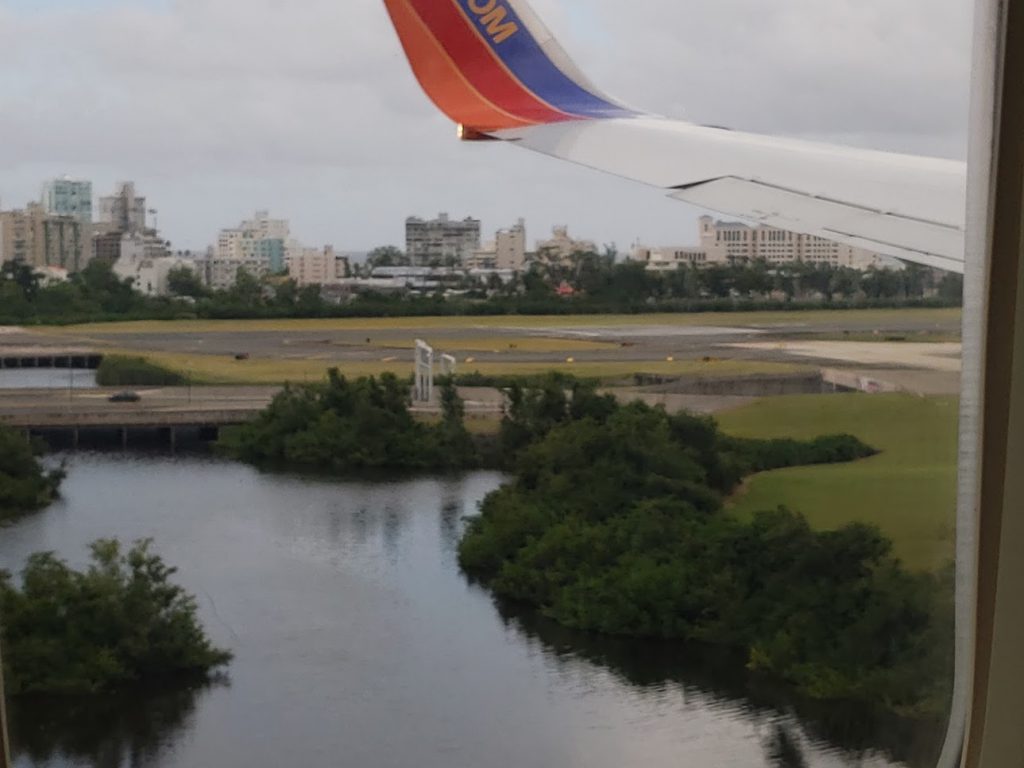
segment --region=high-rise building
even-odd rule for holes
[[[74,217],[87,229],[91,227],[93,220],[92,182],[84,180],[76,180],[66,176],[59,179],[49,181],[44,184],[41,201],[44,209],[48,214]]]
[[[124,233],[136,234],[146,231],[146,199],[136,195],[135,182],[121,182],[114,195],[100,198],[99,203],[100,218],[99,222],[101,230],[114,230]]]
[[[437,219],[427,221],[416,217],[411,217],[406,220],[406,251],[412,266],[442,266],[463,263],[472,258],[481,245],[481,223],[478,219],[467,218],[461,221],[452,221],[446,213],[441,213]]]
[[[25,211],[8,211],[0,213],[0,263],[13,262],[29,265],[32,263],[33,233],[31,222]]]
[[[31,203],[24,209],[0,213],[0,261],[13,261],[36,267],[53,267],[63,269],[73,273],[82,270],[89,261],[91,250],[86,228],[76,217],[48,214],[41,203]]]
[[[520,219],[516,225],[508,229],[500,230],[496,233],[495,240],[488,242],[476,250],[470,259],[463,260],[463,266],[472,269],[521,271],[525,268],[526,256],[526,229],[524,220]]]
[[[497,231],[495,244],[497,257],[495,262],[498,270],[507,270],[522,271],[525,265],[526,257],[526,228],[524,219],[520,219],[514,227]]]

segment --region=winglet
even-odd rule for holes
[[[498,130],[567,121],[630,116],[636,114],[597,91],[584,77],[524,0],[384,0],[413,70],[425,92],[446,115],[460,125],[460,135],[478,140]]]

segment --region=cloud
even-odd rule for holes
[[[693,212],[645,188],[508,149],[459,145],[449,124],[434,111],[415,85],[379,0],[174,0],[161,4],[107,3],[31,11],[0,0],[0,191],[7,205],[34,196],[42,178],[61,172],[91,176],[101,191],[119,178],[134,178],[160,212],[164,232],[182,245],[200,246],[258,206],[292,218],[301,238],[355,249],[400,239],[403,217],[449,208],[454,215],[480,215],[492,230],[527,215],[534,235],[560,221],[597,240],[669,242],[692,239]],[[641,8],[614,0],[534,0],[538,11],[594,80],[626,101],[664,114],[758,131],[809,136],[902,150],[962,156],[966,121],[970,8],[960,0],[784,0],[644,1]]]

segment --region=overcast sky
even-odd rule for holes
[[[638,237],[651,244],[694,243],[696,210],[666,199],[660,191],[501,145],[458,143],[453,126],[423,97],[409,70],[380,0],[0,0],[0,205],[10,209],[37,197],[42,179],[67,173],[93,180],[96,194],[108,194],[117,179],[133,179],[159,213],[159,228],[180,248],[200,248],[260,207],[292,220],[293,235],[310,245],[330,243],[343,250],[364,250],[385,243],[402,244],[404,217],[447,212],[482,217],[485,234],[525,216],[531,241],[563,222],[577,235],[626,248]],[[972,10],[964,0],[535,0],[534,6],[585,71],[606,91],[636,107],[701,123],[956,158],[964,157]]]

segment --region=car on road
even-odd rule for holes
[[[133,403],[141,401],[141,396],[137,393],[133,391],[122,391],[111,395],[108,399],[109,402],[114,403]]]

